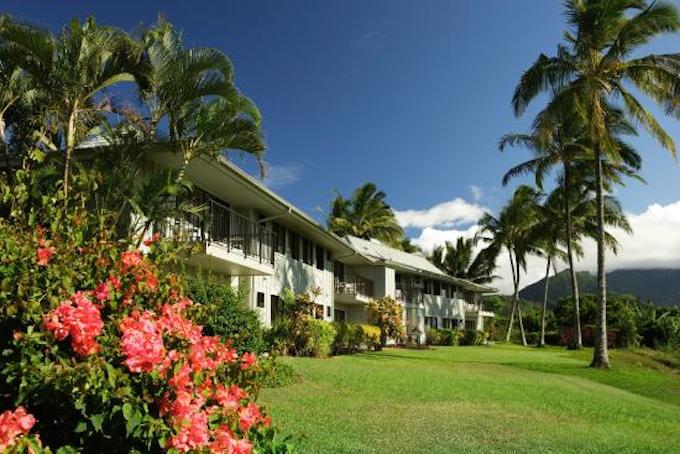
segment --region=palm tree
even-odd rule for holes
[[[39,90],[46,105],[41,106],[45,131],[36,131],[43,146],[54,153],[64,150],[63,193],[68,197],[69,173],[73,154],[81,142],[92,133],[95,127],[101,122],[103,112],[111,112],[111,104],[104,94],[107,88],[122,82],[131,82],[141,73],[143,65],[139,46],[125,33],[113,27],[99,26],[91,16],[83,24],[74,19],[56,37],[48,31],[32,25],[17,22],[4,15],[0,21],[0,60],[15,63],[21,73],[19,77],[26,78],[33,89]]]
[[[508,328],[506,332],[506,341],[510,341],[515,312],[517,312],[523,345],[527,346],[526,337],[524,331],[519,298],[520,278],[522,269],[526,270],[526,259],[529,254],[537,252],[536,247],[532,244],[530,233],[536,221],[536,207],[540,194],[533,188],[524,185],[518,187],[510,200],[501,210],[497,218],[487,212],[480,220],[479,224],[480,230],[477,237],[488,245],[487,249],[497,256],[503,248],[507,250],[511,268],[514,289],[513,300]]]
[[[547,131],[547,121],[543,120],[542,129],[534,128],[530,134],[508,134],[502,137],[499,143],[499,150],[504,151],[507,146],[523,146],[532,152],[533,158],[510,169],[503,178],[503,185],[507,185],[511,178],[534,172],[536,184],[542,190],[544,177],[553,167],[561,165],[562,173],[558,180],[562,195],[564,218],[561,223],[567,232],[565,236],[575,318],[574,323],[574,336],[571,347],[577,349],[582,347],[582,339],[580,323],[580,301],[575,263],[574,223],[572,211],[573,190],[579,183],[576,167],[583,168],[584,162],[588,162],[592,153],[587,140],[585,126],[577,116],[565,116],[556,120]],[[615,136],[613,140],[619,148],[622,163],[605,162],[606,181],[621,183],[621,175],[636,175],[641,161],[638,153],[618,136],[635,135],[635,129],[625,118],[621,110],[608,105],[607,121],[610,133]]]
[[[666,109],[667,114],[680,117],[680,105],[677,101],[680,90],[680,54],[672,54],[631,57],[640,47],[659,35],[680,30],[680,18],[674,6],[664,2],[650,2],[643,0],[567,0],[565,4],[567,21],[570,28],[565,34],[566,45],[559,45],[555,56],[540,55],[536,62],[523,74],[513,96],[513,105],[516,115],[521,115],[529,103],[540,93],[546,91],[553,96],[539,116],[539,124],[544,118],[548,122],[569,112],[580,117],[587,127],[587,138],[593,149],[593,160],[596,177],[596,192],[598,228],[597,244],[598,268],[598,307],[597,332],[592,367],[607,368],[609,364],[607,348],[604,195],[603,159],[620,163],[620,152],[607,128],[606,105],[620,99],[628,116],[643,126],[666,149],[675,155],[675,143],[653,116],[629,90],[628,83]]]
[[[331,205],[331,211],[328,218],[328,226],[330,230],[340,236],[351,235],[366,239],[375,239],[394,247],[400,247],[404,237],[404,232],[396,219],[394,212],[385,200],[386,194],[378,189],[374,183],[368,182],[356,189],[350,199],[343,198],[338,192]]]
[[[486,249],[479,251],[475,256],[475,249],[478,243],[477,238],[467,238],[459,237],[455,244],[447,241],[443,246],[436,246],[428,259],[436,266],[451,276],[461,278],[476,283],[483,284],[491,282],[496,276],[493,275],[495,267],[495,257],[489,257],[489,253]]]
[[[152,135],[154,139],[168,141],[181,155],[182,163],[178,177],[182,178],[190,160],[201,155],[213,157],[231,150],[254,155],[260,166],[261,174],[264,174],[263,157],[265,147],[261,129],[261,115],[254,103],[238,91],[233,82],[233,68],[227,56],[219,50],[210,48],[185,48],[180,35],[170,23],[161,18],[156,25],[145,31],[141,39],[145,55],[149,63],[149,70],[140,86],[140,97],[145,105],[146,115],[140,129]]]

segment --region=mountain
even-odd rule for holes
[[[623,269],[609,272],[607,276],[608,293],[623,293],[635,295],[643,301],[651,301],[658,305],[669,306],[680,304],[680,269]],[[561,298],[571,296],[569,271],[565,270],[550,278],[549,297],[549,305],[553,305]],[[543,301],[545,278],[520,290],[520,298],[531,301],[539,302]],[[585,271],[576,273],[579,284],[580,293],[596,293],[597,277],[589,272]]]

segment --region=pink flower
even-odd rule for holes
[[[39,247],[36,254],[37,258],[37,262],[38,266],[47,266],[52,258],[56,251],[54,247]]]
[[[174,448],[181,452],[186,452],[194,450],[200,450],[208,445],[210,438],[210,434],[208,424],[208,415],[204,410],[200,410],[202,403],[190,402],[179,410],[174,416],[175,425],[180,429],[169,441],[167,448]]]
[[[155,232],[151,237],[147,239],[143,242],[145,246],[150,246],[159,240],[161,236],[160,233],[161,232]]]
[[[224,409],[230,412],[235,412],[240,406],[240,400],[247,398],[247,393],[237,386],[238,385],[233,384],[228,388],[222,384],[216,386],[214,398]]]
[[[242,355],[241,362],[241,367],[240,365],[241,370],[247,370],[253,366],[257,363],[257,356],[250,353],[251,352],[246,352]]]
[[[227,426],[223,425],[214,430],[213,435],[213,441],[210,446],[210,450],[215,453],[240,454],[250,454],[252,449],[252,445],[249,441],[237,439]]]
[[[105,282],[99,284],[96,288],[94,292],[94,295],[99,302],[101,303],[101,302],[109,300],[110,296],[109,284]]]
[[[0,450],[4,451],[16,444],[17,437],[28,434],[36,422],[35,418],[30,414],[26,412],[24,408],[20,406],[13,413],[11,410],[7,410],[0,414]]]
[[[239,414],[239,426],[245,433],[254,425],[262,419],[262,415],[261,414],[258,406],[254,403],[250,402],[247,406],[240,409]]]
[[[108,279],[108,281],[114,289],[114,290],[119,291],[121,287],[121,283],[119,279],[115,276],[114,275],[110,275]]]
[[[98,352],[100,347],[94,338],[102,333],[103,325],[99,307],[91,302],[84,292],[77,292],[69,300],[64,302],[56,309],[47,314],[45,321],[45,328],[54,334],[55,338],[60,341],[71,335],[71,346],[78,355],[85,356]]]
[[[166,353],[161,332],[151,312],[145,311],[142,315],[136,312],[126,318],[121,322],[120,327],[122,332],[121,343],[121,348],[126,358],[125,363],[131,372],[151,372],[156,365],[162,364]]]
[[[138,266],[142,264],[142,257],[140,251],[126,251],[121,254],[121,261],[123,272],[125,272],[129,269]]]

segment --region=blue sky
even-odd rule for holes
[[[425,210],[460,197],[469,204],[496,210],[512,191],[499,186],[503,173],[527,155],[517,150],[501,155],[497,150],[497,139],[506,132],[525,130],[540,103],[517,120],[510,109],[511,94],[521,74],[541,52],[552,53],[565,30],[560,1],[529,0],[327,1],[159,1],[55,2],[22,0],[3,2],[4,12],[56,29],[71,18],[93,13],[98,21],[131,30],[142,24],[152,24],[160,11],[183,32],[188,45],[219,47],[229,55],[235,65],[237,85],[259,105],[264,117],[272,186],[288,199],[317,218],[323,217],[316,207],[326,210],[335,188],[346,194],[369,179],[379,184],[396,210]],[[643,155],[646,185],[633,182],[617,193],[627,211],[641,213],[654,202],[665,206],[679,200],[678,165],[647,136],[635,141]],[[658,41],[647,49],[654,52],[680,51],[680,35]],[[442,227],[468,228],[464,217],[448,221],[435,220]],[[671,134],[680,142],[680,121],[663,120]],[[421,229],[410,227],[408,232],[417,238]]]

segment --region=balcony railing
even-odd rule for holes
[[[373,282],[359,276],[353,276],[343,282],[338,279],[335,280],[335,294],[351,294],[369,297],[373,297]]]
[[[423,293],[420,291],[415,289],[411,289],[397,288],[395,295],[397,300],[413,304],[421,304],[423,301]]]
[[[209,200],[205,205],[206,209],[196,213],[184,213],[157,226],[157,230],[165,237],[179,238],[186,241],[213,242],[225,248],[230,252],[241,253],[246,257],[255,259],[261,263],[273,264],[276,239],[274,232],[214,200]]]

